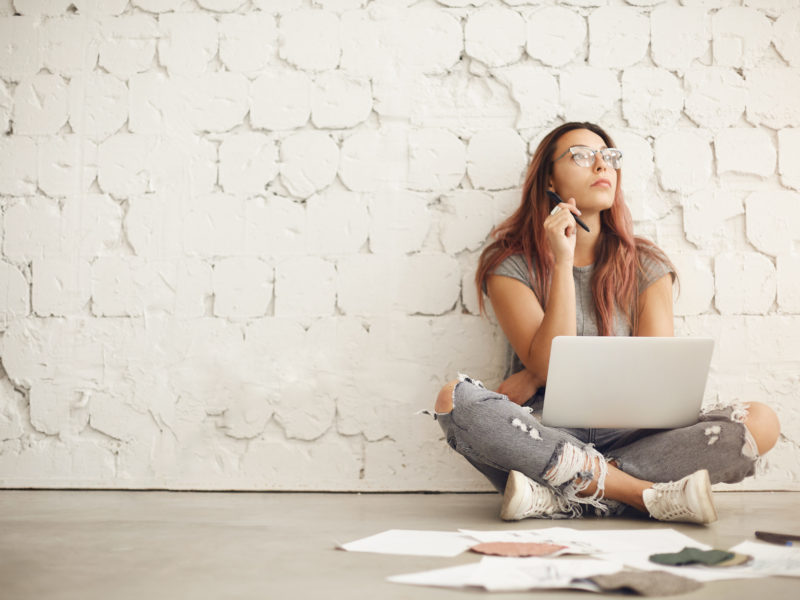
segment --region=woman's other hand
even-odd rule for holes
[[[563,202],[557,205],[544,221],[545,232],[556,263],[566,262],[573,263],[577,236],[577,224],[572,214],[581,215],[580,210],[576,207],[574,198],[569,198],[567,202]]]
[[[501,383],[497,390],[500,393],[508,396],[511,401],[519,405],[523,404],[533,396],[537,390],[538,386],[534,376],[526,368],[509,377]]]

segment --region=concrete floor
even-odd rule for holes
[[[0,491],[0,597],[11,600],[78,599],[82,600],[248,598],[267,600],[331,598],[382,600],[413,598],[417,600],[474,597],[482,592],[416,587],[385,582],[387,576],[478,561],[478,555],[466,553],[454,558],[403,557],[335,551],[335,545],[394,528],[440,530],[534,528],[554,526],[553,521],[527,521],[509,525],[496,519],[501,496],[492,494],[326,494],[75,491]],[[755,529],[800,533],[800,493],[716,493],[720,520],[709,527],[675,524],[675,528],[715,547],[726,548],[753,537]],[[800,597],[800,578],[770,578],[710,583],[683,598],[753,598],[766,595],[771,600]],[[663,527],[647,519],[588,519],[557,523],[583,529]],[[589,598],[584,592],[536,592],[540,597]],[[531,593],[495,595],[503,600],[531,599]]]

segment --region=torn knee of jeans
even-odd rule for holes
[[[537,428],[532,425],[530,426],[526,425],[522,420],[518,418],[514,418],[511,422],[512,427],[519,429],[523,432],[528,434],[531,439],[538,440],[543,440]]]
[[[590,444],[583,448],[579,448],[570,442],[563,442],[558,446],[545,470],[543,477],[550,485],[559,490],[570,501],[585,504],[589,504],[604,511],[607,507],[600,501],[603,497],[608,466],[604,457]],[[580,492],[584,491],[591,485],[592,481],[596,481],[596,490],[589,496],[579,496]]]

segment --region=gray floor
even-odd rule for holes
[[[401,557],[336,551],[336,545],[388,529],[433,529],[438,530],[519,528],[521,524],[507,524],[496,520],[500,497],[492,494],[323,494],[76,491],[5,491],[0,491],[0,597],[16,600],[36,599],[225,598],[288,599],[300,598],[429,599],[470,598],[482,592],[404,586],[383,581],[386,576],[477,561],[478,557],[470,552],[454,558]],[[800,533],[800,493],[727,493],[716,493],[720,520],[708,527],[676,525],[676,529],[721,549],[752,538],[755,529]],[[682,598],[753,598],[767,594],[770,600],[799,597],[800,578],[771,578],[712,583]],[[570,521],[569,526],[588,529],[663,527],[654,521],[633,518],[608,520],[591,519]],[[538,597],[587,598],[586,592],[537,592]],[[525,521],[521,526],[532,528],[553,526],[553,521]],[[531,598],[531,593],[494,595],[504,600]]]

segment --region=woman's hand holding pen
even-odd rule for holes
[[[578,215],[582,214],[575,205],[575,198],[571,198],[555,206],[544,222],[545,231],[556,263],[568,262],[571,266],[573,262],[577,236],[577,225],[573,214]]]

